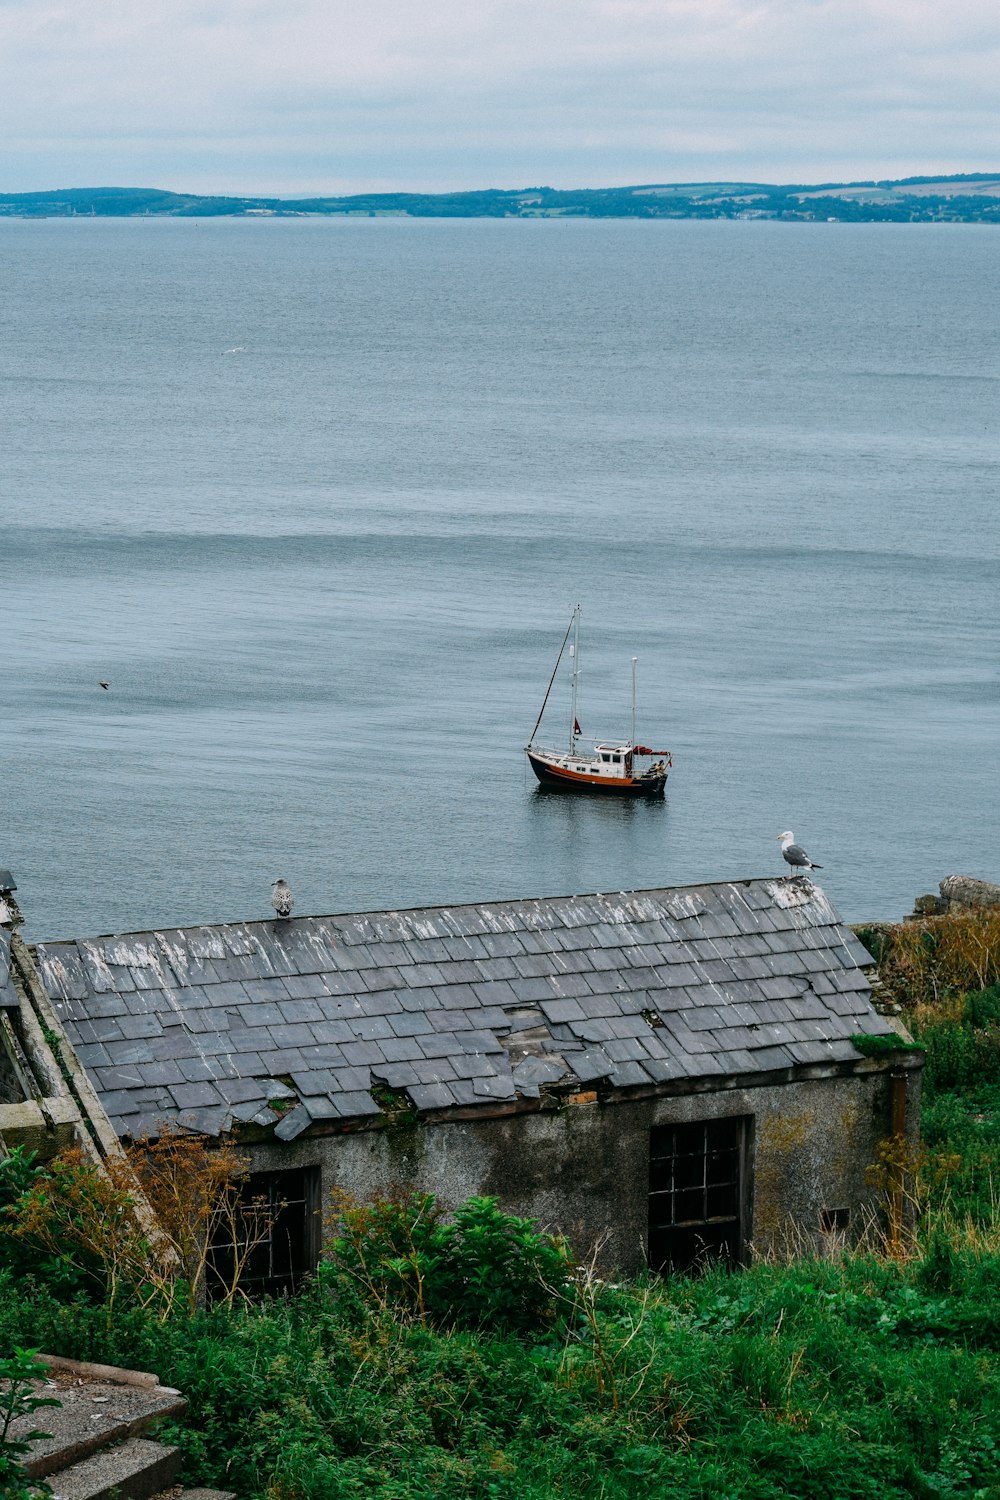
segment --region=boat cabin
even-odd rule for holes
[[[603,776],[618,777],[624,778],[632,775],[632,754],[633,748],[631,744],[619,745],[597,744],[594,759],[600,763],[600,771]]]

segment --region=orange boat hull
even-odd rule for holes
[[[541,785],[549,788],[581,793],[627,796],[652,796],[663,795],[667,774],[634,778],[614,778],[575,772],[553,765],[533,754],[530,750],[526,752],[533,771]]]

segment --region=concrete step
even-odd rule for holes
[[[175,1483],[181,1467],[182,1457],[180,1449],[139,1438],[129,1440],[117,1447],[105,1449],[49,1476],[53,1500],[149,1500]]]
[[[238,1500],[236,1493],[212,1488],[199,1487],[182,1490],[179,1486],[175,1486],[152,1498],[152,1500]]]
[[[194,1488],[184,1490],[176,1496],[176,1500],[238,1500],[235,1492],[231,1492],[207,1488]]]
[[[68,1468],[101,1449],[144,1434],[154,1423],[182,1414],[187,1404],[176,1389],[160,1386],[155,1375],[43,1356],[52,1377],[48,1382],[35,1382],[35,1393],[58,1400],[58,1407],[44,1408],[11,1424],[14,1437],[34,1428],[50,1433],[50,1437],[33,1441],[25,1466],[30,1479],[45,1479]]]

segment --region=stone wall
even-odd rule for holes
[[[32,955],[15,929],[21,920],[10,894],[5,894],[5,908],[10,924],[3,932],[8,963],[6,1003],[0,1011],[0,1157],[20,1148],[31,1152],[42,1162],[70,1148],[79,1147],[94,1160],[120,1150],[116,1136],[69,1043],[59,1018],[40,985]]]
[[[25,1092],[16,1070],[5,1026],[0,1021],[0,1105],[24,1102]]]
[[[882,1066],[869,1062],[847,1076],[818,1077],[795,1082],[602,1103],[595,1100],[532,1113],[420,1124],[402,1118],[381,1128],[248,1147],[255,1172],[318,1166],[324,1207],[334,1187],[362,1200],[401,1189],[433,1192],[452,1206],[475,1194],[495,1195],[508,1210],[538,1218],[545,1227],[568,1234],[578,1255],[598,1246],[604,1271],[631,1274],[644,1267],[647,1230],[650,1128],[659,1125],[736,1116],[750,1116],[748,1239],[753,1253],[767,1255],[830,1245],[819,1226],[821,1209],[850,1208],[852,1236],[880,1206],[864,1177],[881,1141],[892,1132],[891,1074]],[[916,1140],[919,1116],[919,1065],[910,1057],[907,1073],[907,1135]]]

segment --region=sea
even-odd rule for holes
[[[672,885],[783,874],[778,834],[789,828],[823,869],[815,876],[847,920],[897,919],[949,872],[1000,880],[1000,530],[997,525],[1000,231],[988,226],[370,219],[114,220],[0,220],[0,622],[0,865],[12,869],[32,940],[270,917],[270,883],[284,875],[300,915]],[[574,605],[582,605],[578,717],[587,736],[628,733],[632,658],[637,656],[638,738],[673,757],[664,800],[588,800],[539,790],[523,755]],[[539,737],[558,748],[570,734],[569,680],[559,673]]]

